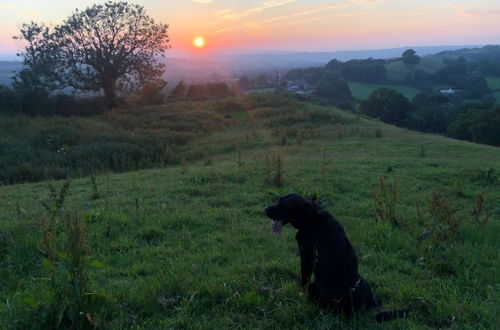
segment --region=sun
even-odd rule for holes
[[[205,44],[205,41],[203,37],[199,36],[200,37],[196,37],[193,41],[194,46],[198,48],[203,48]]]

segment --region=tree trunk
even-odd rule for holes
[[[103,83],[103,90],[107,105],[109,109],[115,108],[117,104],[116,97],[116,92],[115,81],[108,81]]]

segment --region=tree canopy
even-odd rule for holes
[[[51,27],[32,22],[21,26],[21,35],[16,38],[26,41],[27,45],[20,55],[24,57],[24,62],[45,87],[61,89],[68,88],[81,91],[103,92],[107,100],[109,106],[115,106],[117,93],[128,93],[142,89],[147,86],[162,86],[166,84],[161,78],[164,71],[164,64],[157,59],[170,47],[167,33],[168,25],[159,23],[146,14],[144,7],[126,2],[107,2],[99,5],[94,5],[82,11],[77,10],[61,24]],[[17,80],[24,80],[21,74]]]
[[[323,98],[328,99],[345,100],[349,101],[354,99],[352,93],[348,84],[345,80],[332,77],[324,77],[319,83],[316,89],[317,95]]]
[[[418,64],[421,60],[420,56],[416,55],[416,51],[412,49],[409,49],[404,52],[403,51],[402,58],[403,62],[407,65],[411,65]]]
[[[369,99],[362,102],[360,106],[360,113],[374,117],[391,124],[400,126],[407,118],[413,107],[409,100],[403,95],[394,90],[383,87],[376,90],[370,95]]]

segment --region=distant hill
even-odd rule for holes
[[[407,48],[413,48],[419,55],[423,56],[476,46],[459,46],[438,46],[408,47],[374,50],[361,50],[326,52],[299,52],[269,51],[230,53],[218,53],[200,57],[188,57],[172,56],[165,59],[167,67],[165,78],[172,84],[180,80],[192,83],[211,81],[221,79],[235,78],[248,73],[278,70],[282,71],[294,68],[317,66],[322,66],[334,59],[344,61],[371,57],[385,59],[399,57]],[[17,58],[13,55],[0,55],[0,84],[9,84],[12,72],[20,69],[21,61],[11,61]]]
[[[437,53],[431,56],[433,59],[441,61],[446,58],[451,59],[456,59],[460,57],[464,57],[468,60],[475,61],[482,57],[495,55],[496,56],[500,56],[500,45],[491,45],[489,46],[469,48],[463,48],[452,50],[448,50]]]
[[[15,72],[20,70],[22,67],[22,62],[18,61],[1,61],[0,59],[0,84],[9,85],[11,84],[11,78],[15,73]]]

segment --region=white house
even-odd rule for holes
[[[444,89],[440,90],[440,93],[444,95],[452,95],[458,92],[458,90],[455,90],[451,88],[447,89]]]

